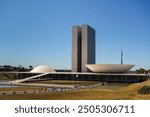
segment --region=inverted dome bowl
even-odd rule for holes
[[[124,73],[130,70],[134,65],[130,64],[86,64],[85,66],[93,72],[98,73]]]

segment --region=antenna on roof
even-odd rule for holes
[[[121,48],[121,64],[123,64],[123,52]]]

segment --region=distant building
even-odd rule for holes
[[[72,72],[88,72],[88,68],[84,65],[89,64],[95,64],[95,30],[91,27],[88,25],[82,25],[81,27],[79,26],[73,26],[72,31]]]

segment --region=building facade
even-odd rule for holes
[[[78,26],[73,26],[72,29],[72,71],[75,72],[80,72],[81,70],[81,28]]]
[[[91,27],[88,25],[82,25],[81,27],[79,26],[73,26],[72,31],[72,72],[88,72],[88,70],[86,66],[84,65],[89,64],[95,64],[95,30]]]

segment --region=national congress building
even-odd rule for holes
[[[146,79],[148,77],[144,75],[131,74],[127,74],[127,72],[135,65],[129,64],[122,64],[122,60],[120,64],[96,64],[95,57],[96,53],[95,52],[96,49],[95,44],[95,29],[88,25],[83,25],[81,26],[73,26],[72,29],[72,67],[72,72],[68,71],[58,71],[48,66],[42,65],[38,66],[29,72],[17,72],[17,77],[21,79],[19,79],[12,81],[10,81],[11,85],[13,83],[18,83],[23,82],[34,79],[41,78],[46,79],[65,80],[72,80],[91,81],[112,82],[140,82]]]
[[[88,25],[84,25],[80,26],[73,26],[72,29],[72,72],[88,72],[88,68],[84,65],[89,64],[95,64],[95,29],[94,29]]]

